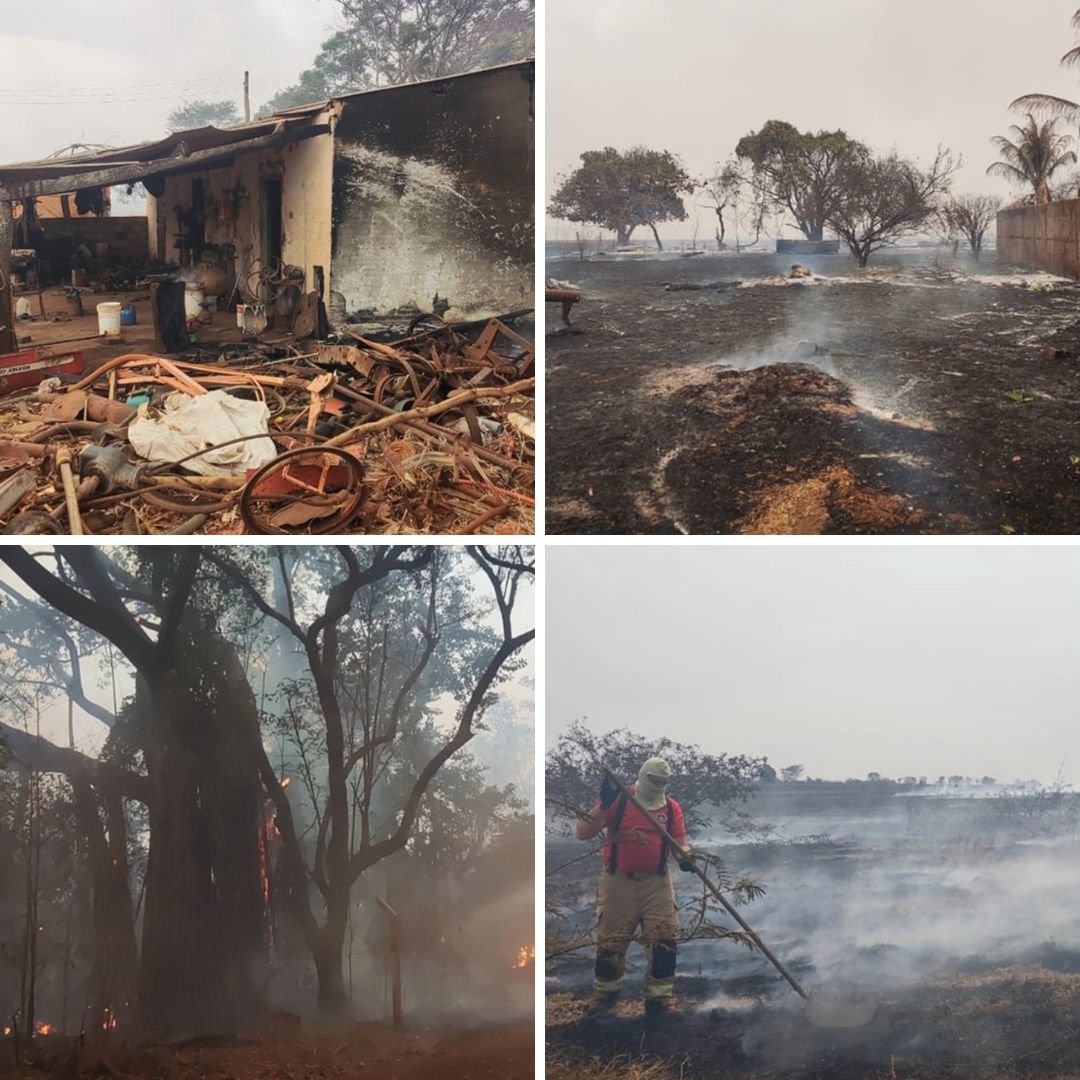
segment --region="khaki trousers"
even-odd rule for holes
[[[678,926],[673,883],[670,874],[631,875],[621,872],[609,873],[605,870],[601,875],[598,894],[598,944],[593,993],[599,997],[613,996],[620,991],[625,969],[626,950],[640,928],[647,961],[644,994],[647,999],[665,999],[673,996]]]

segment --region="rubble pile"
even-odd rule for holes
[[[349,332],[347,342],[252,348],[240,356],[188,355],[179,359],[134,352],[111,359],[79,380],[55,376],[0,398],[0,528],[10,534],[475,533],[531,533],[534,528],[534,353],[533,344],[496,318],[476,328],[438,326],[386,344]]]

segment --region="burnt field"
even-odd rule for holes
[[[644,1023],[640,995],[644,954],[632,945],[622,1003],[613,1017],[598,1019],[584,1015],[591,981],[591,947],[547,962],[547,1075],[564,1080],[581,1077],[686,1078],[890,1080],[1080,1076],[1080,916],[1071,900],[1080,879],[1074,830],[1034,814],[1026,820],[995,798],[967,799],[789,792],[756,801],[754,811],[780,827],[766,844],[724,844],[721,832],[699,836],[699,845],[723,856],[728,871],[763,884],[766,896],[742,908],[744,914],[806,989],[877,1002],[873,1022],[850,1030],[814,1028],[803,1016],[800,1000],[763,958],[731,940],[692,940],[681,945],[676,989],[680,1013],[658,1025]],[[549,954],[575,932],[589,934],[597,860],[589,858],[549,878]],[[690,875],[677,875],[683,927],[691,920],[698,889]],[[548,845],[549,872],[581,849],[558,839]]]
[[[150,1080],[195,1077],[219,1080],[287,1080],[301,1077],[322,1080],[363,1076],[372,1080],[418,1080],[436,1075],[452,1080],[483,1080],[495,1076],[521,1080],[534,1076],[534,1035],[531,1021],[469,1030],[414,1029],[401,1031],[374,1024],[358,1024],[348,1029],[304,1030],[296,1017],[283,1020],[237,1038],[192,1040],[175,1046],[131,1046],[119,1038],[103,1037],[83,1043],[76,1037],[52,1036],[36,1038],[33,1050],[23,1050],[21,1066],[15,1060],[11,1039],[1,1044],[5,1053],[0,1075],[22,1078],[96,1076],[129,1077]]]
[[[547,529],[554,533],[1069,534],[1080,528],[1080,285],[996,265],[991,254],[979,265],[922,252],[904,252],[860,272],[846,256],[802,260],[814,275],[791,278],[792,258],[767,255],[564,259],[548,262],[548,274],[580,285],[585,297],[572,316],[578,332],[547,339]],[[553,304],[548,325],[558,325]]]

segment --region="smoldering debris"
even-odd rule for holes
[[[635,261],[574,264],[574,274],[590,299],[574,322],[584,331],[579,337],[553,340],[549,346],[549,527],[553,532],[830,533],[1074,533],[1080,517],[1073,495],[1078,468],[1071,447],[1075,365],[1064,353],[1080,354],[1080,328],[1075,315],[1076,284],[970,264],[956,270],[926,265],[926,255],[907,255],[877,269],[873,278],[809,264],[815,277],[791,279],[790,264],[773,256],[740,256],[738,289],[666,289],[663,284],[709,285],[718,275],[699,259],[674,282],[670,264]],[[806,366],[837,382],[828,393],[811,392]],[[774,276],[794,287],[758,287]]]

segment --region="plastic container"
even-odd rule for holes
[[[121,302],[105,302],[97,304],[99,334],[108,337],[119,337],[121,333]]]
[[[185,290],[185,314],[188,319],[202,320],[204,316],[203,306],[204,302],[204,292],[201,286],[193,283],[188,283]]]
[[[16,301],[15,310],[17,319],[28,319],[31,315],[31,307],[29,299],[25,297],[19,297]]]
[[[120,320],[122,326],[129,326],[136,325],[137,321],[136,310],[133,305],[125,305],[121,307]]]

